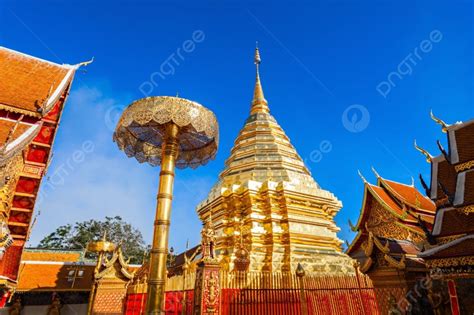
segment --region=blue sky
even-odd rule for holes
[[[152,95],[179,95],[199,102],[216,112],[221,127],[221,142],[216,160],[197,170],[178,171],[173,208],[170,244],[179,250],[184,248],[187,237],[192,245],[198,242],[200,225],[194,208],[205,196],[216,180],[236,136],[249,112],[254,82],[253,49],[258,39],[262,58],[261,75],[265,94],[273,114],[285,131],[321,186],[335,193],[345,206],[336,217],[341,239],[353,239],[346,220],[356,221],[362,201],[363,185],[356,172],[359,168],[369,181],[376,182],[369,168],[374,166],[383,177],[406,183],[421,173],[429,179],[429,168],[421,155],[413,149],[413,139],[430,152],[438,154],[436,140],[441,139],[446,146],[444,133],[429,117],[429,109],[448,122],[473,119],[473,4],[469,1],[385,1],[359,2],[335,1],[285,3],[272,2],[212,1],[191,4],[171,1],[47,1],[43,2],[3,1],[0,5],[0,45],[59,63],[75,63],[95,57],[94,64],[77,73],[55,144],[53,161],[42,187],[42,198],[37,207],[40,213],[29,242],[32,246],[58,225],[108,215],[120,215],[140,229],[148,242],[151,238],[159,170],[127,158],[111,140],[114,125],[122,109],[133,100],[144,97],[143,91]],[[74,152],[88,147],[83,163],[69,163]],[[53,174],[66,167],[68,175],[59,180]],[[150,89],[151,78],[155,78],[156,86]]]

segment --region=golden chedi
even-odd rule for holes
[[[256,73],[256,81],[250,114],[238,136],[217,182],[210,192],[206,200],[196,207],[202,221],[206,223],[211,214],[213,218],[213,225],[216,235],[216,254],[224,270],[241,270],[240,262],[243,247],[249,253],[249,271],[295,271],[299,262],[309,273],[353,273],[352,260],[340,251],[342,242],[336,234],[339,230],[334,221],[334,217],[343,205],[331,192],[322,189],[315,181],[283,130],[271,114],[263,92],[259,74],[260,55],[257,48],[255,55]]]

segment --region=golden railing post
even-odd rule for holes
[[[157,204],[154,225],[154,229],[152,247],[150,253],[150,271],[148,281],[147,310],[147,314],[161,314],[164,305],[166,274],[166,266],[168,250],[169,226],[170,222],[174,180],[175,164],[178,152],[178,143],[177,136],[180,128],[174,123],[170,123],[165,128],[166,132],[162,146],[162,153],[161,168],[159,186],[157,197]]]
[[[301,264],[299,262],[296,271],[296,275],[298,278],[300,294],[300,302],[301,314],[304,315],[308,315],[308,309],[306,296],[305,291],[304,283],[305,271]]]

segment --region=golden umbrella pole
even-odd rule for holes
[[[165,139],[162,146],[162,158],[159,187],[157,198],[157,205],[154,226],[154,230],[152,246],[150,254],[150,270],[148,284],[147,314],[159,314],[163,308],[166,276],[166,265],[168,250],[169,229],[171,213],[171,207],[173,192],[175,165],[178,152],[178,141],[177,137],[179,128],[175,123],[169,123],[165,129],[166,133],[164,137]]]
[[[148,278],[147,307],[147,314],[161,314],[163,310],[166,276],[166,265],[168,249],[168,241],[175,167],[182,168],[190,167],[195,168],[206,163],[215,157],[218,145],[218,125],[215,115],[209,110],[196,102],[176,97],[162,96],[164,97],[149,97],[135,101],[127,107],[122,115],[114,133],[114,140],[120,149],[124,151],[128,157],[134,157],[141,163],[146,162],[154,166],[161,165],[160,179],[157,200],[152,247],[150,255],[150,266]]]

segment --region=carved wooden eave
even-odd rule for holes
[[[376,246],[382,253],[387,254],[390,252],[389,247],[389,243],[390,242],[386,241],[384,246],[377,236],[375,236],[370,232],[369,233],[369,238]]]
[[[37,136],[43,124],[42,120],[37,122],[37,123],[30,126],[26,131],[11,142],[7,143],[0,147],[0,167],[5,165],[13,157],[18,154],[30,144],[33,139]]]
[[[391,256],[385,253],[384,258],[389,264],[391,266],[397,269],[402,270],[406,268],[405,259],[406,261],[406,256],[403,254],[402,253],[400,261],[398,261],[394,258]]]

